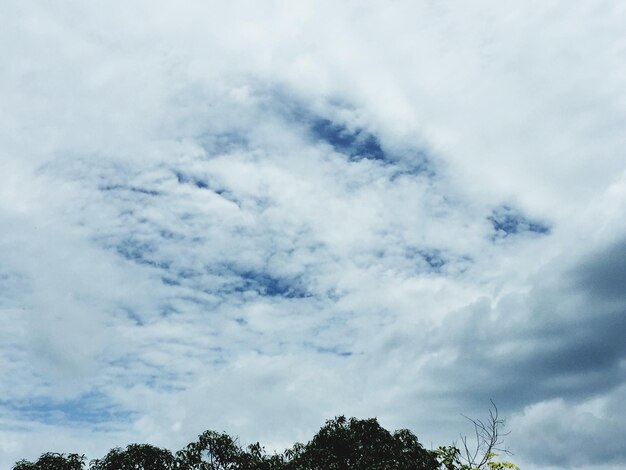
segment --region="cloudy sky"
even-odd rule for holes
[[[408,426],[427,447],[448,444],[468,429],[462,414],[481,417],[494,399],[512,432],[506,441],[523,469],[620,469],[626,466],[626,136],[626,5],[616,1],[425,1],[105,2],[3,0],[0,9],[0,467],[50,451],[79,451],[94,459],[115,446],[144,441],[176,450],[209,428],[277,449],[308,438],[334,415],[376,417],[389,430]]]

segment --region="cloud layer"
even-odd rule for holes
[[[564,2],[473,2],[471,6],[448,2],[279,2],[185,3],[147,2],[101,7],[71,1],[54,8],[40,1],[2,4],[0,95],[4,112],[0,122],[0,381],[0,467],[48,450],[88,452],[94,458],[116,445],[142,441],[177,449],[209,427],[277,448],[308,438],[328,418],[340,414],[379,418],[389,428],[410,427],[426,445],[449,444],[466,425],[460,414],[482,416],[492,397],[510,420],[509,444],[522,468],[617,469],[625,464],[623,396],[626,385],[626,217],[626,134],[620,131],[626,120],[625,9],[609,1],[575,6]]]

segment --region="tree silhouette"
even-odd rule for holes
[[[209,431],[202,433],[196,440],[174,454],[168,450],[145,444],[130,444],[125,449],[113,448],[103,458],[90,461],[89,470],[484,470],[519,469],[512,463],[495,461],[496,451],[509,452],[501,448],[504,422],[500,417],[494,403],[487,420],[470,419],[474,426],[476,437],[476,448],[470,446],[468,439],[462,436],[462,451],[456,445],[440,447],[436,451],[425,449],[411,431],[402,429],[392,433],[380,426],[376,419],[359,419],[340,416],[326,422],[307,444],[298,443],[281,454],[267,454],[264,448],[258,443],[243,447],[228,434]],[[13,465],[13,470],[85,470],[85,455],[73,454],[45,453],[35,462],[22,460]]]
[[[362,420],[340,416],[326,423],[307,445],[297,444],[285,453],[288,458],[287,469],[320,470],[368,469],[375,470],[435,470],[439,467],[435,452],[424,449],[415,436],[408,430],[404,429],[391,433],[380,426],[376,419],[368,419]]]
[[[83,470],[86,458],[84,455],[74,454],[69,454],[66,456],[65,454],[48,452],[41,455],[37,461],[33,463],[25,460],[21,460],[14,465],[13,470]]]
[[[174,462],[174,458],[170,451],[146,444],[131,444],[124,450],[117,448],[110,450],[107,455],[100,459],[92,461],[90,465],[90,470],[170,470]]]

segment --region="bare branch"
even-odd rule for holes
[[[467,436],[463,435],[460,436],[463,447],[460,457],[469,467],[483,469],[495,452],[501,452],[511,456],[513,454],[506,447],[502,447],[503,441],[503,437],[508,435],[511,431],[505,432],[501,431],[506,425],[505,419],[499,417],[499,412],[497,407],[493,400],[490,400],[491,404],[488,419],[484,421],[480,419],[474,419],[464,415],[461,415],[473,424],[474,430],[475,445],[471,446]]]

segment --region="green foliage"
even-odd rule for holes
[[[487,467],[491,470],[504,470],[508,469],[515,470],[520,470],[520,468],[514,464],[510,462],[497,462],[493,460],[498,455],[494,453],[489,453],[488,456]]]
[[[435,451],[439,462],[442,466],[444,470],[465,470],[463,465],[460,460],[460,452],[458,448],[454,446],[441,446]]]
[[[463,456],[456,446],[443,446],[434,451],[425,449],[410,430],[402,429],[392,433],[381,427],[376,419],[359,419],[340,416],[327,422],[307,444],[297,443],[283,453],[268,455],[259,442],[243,448],[236,440],[227,434],[207,431],[200,435],[197,440],[174,454],[167,450],[145,444],[131,444],[124,449],[114,448],[101,458],[90,462],[89,470],[352,470],[520,470],[515,464],[495,460],[497,456],[490,447],[483,451],[477,464]],[[85,455],[74,454],[44,453],[35,463],[23,460],[16,463],[12,470],[85,470]]]
[[[241,450],[230,436],[212,431],[207,431],[200,435],[197,442],[191,443],[184,449],[180,451],[176,454],[177,468],[188,470],[228,470],[237,468],[236,463],[239,457]]]
[[[444,470],[481,470],[486,468],[490,470],[520,470],[518,466],[510,462],[502,462],[493,460],[497,457],[497,454],[489,451],[485,456],[484,462],[477,466],[462,462],[460,450],[454,446],[441,446],[436,451],[438,461]]]
[[[320,469],[336,470],[358,468],[377,470],[425,470],[437,468],[436,457],[434,453],[423,448],[414,435],[409,430],[400,430],[392,434],[380,426],[376,419],[359,420],[355,418],[347,419],[341,416],[327,422],[307,445],[297,444],[288,452],[289,462],[285,468],[315,470]]]
[[[84,455],[74,454],[68,454],[67,456],[64,454],[48,452],[41,455],[36,462],[31,462],[24,460],[19,461],[13,466],[13,470],[83,470],[86,459]]]
[[[253,444],[244,449],[239,446],[236,440],[224,433],[219,433],[212,431],[207,431],[200,435],[197,441],[190,444],[184,449],[176,453],[174,469],[179,470],[272,470],[284,468],[284,461],[281,456],[277,455],[268,456],[259,443]]]
[[[141,445],[137,444],[131,444],[124,450],[117,448],[112,449],[104,458],[91,461],[90,470],[168,470],[173,466],[174,459],[170,451],[149,445],[145,444]]]

